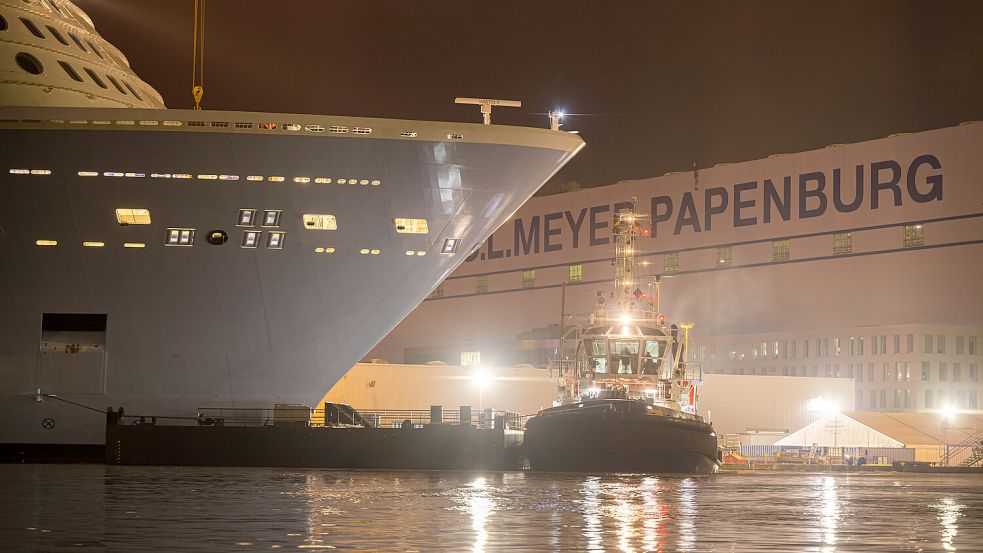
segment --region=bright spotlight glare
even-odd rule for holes
[[[820,412],[826,414],[831,414],[838,413],[840,409],[839,404],[833,400],[827,400],[820,396],[808,401],[806,405],[807,411]]]
[[[472,375],[472,379],[475,384],[480,388],[485,388],[491,382],[492,378],[490,374],[483,370],[480,369],[475,371]]]
[[[951,419],[955,415],[957,410],[955,408],[952,404],[948,404],[942,408],[941,413],[942,411],[942,417],[947,420]]]
[[[628,325],[632,321],[631,317],[627,314],[622,314],[619,318],[620,323],[623,325]]]

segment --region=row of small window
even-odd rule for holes
[[[151,173],[150,178],[179,179],[187,179],[236,181],[240,180],[240,175],[210,174],[162,173]],[[313,182],[320,184],[330,184],[334,182],[342,185],[347,184],[367,186],[381,186],[381,180],[375,179],[369,179],[343,178],[335,179],[323,177],[314,177]],[[105,177],[119,177],[142,178],[146,177],[147,173],[106,171],[101,173]],[[277,176],[247,175],[245,179],[252,182],[261,182],[265,180],[272,182],[285,182],[287,177]],[[291,179],[295,183],[306,184],[312,182],[312,178],[303,176],[296,176]],[[78,171],[78,175],[84,177],[95,177],[101,175],[96,171]],[[21,172],[25,170],[18,169],[19,174],[31,174]],[[12,174],[16,170],[11,170]]]
[[[963,336],[957,335],[952,338],[954,338],[954,346],[955,354],[960,355],[965,353],[969,355],[978,355],[978,345],[976,336]],[[925,353],[933,353],[933,341],[935,346],[934,353],[946,353],[946,347],[948,340],[948,336],[940,334],[938,335],[929,334],[925,334]]]
[[[113,54],[110,50],[106,50],[104,55],[100,48],[88,40],[81,39],[72,32],[66,30],[66,33],[75,45],[85,53],[92,52],[101,60],[110,62],[121,68],[128,69],[127,65]],[[33,20],[21,16],[19,19],[27,30],[33,35],[41,40],[45,40],[46,38],[42,31],[34,24]],[[53,37],[60,43],[67,48],[71,48],[71,45],[58,30],[50,25],[46,25],[46,28]],[[0,15],[0,31],[7,30],[7,23]]]
[[[910,382],[912,378],[910,363],[906,361],[898,361],[892,365],[886,362],[881,365],[880,371],[875,371],[875,363],[868,363],[865,372],[862,364],[857,364],[856,382],[887,382],[891,381],[900,382]],[[959,363],[953,363],[941,362],[937,364],[936,378],[934,380],[931,362],[924,361],[921,365],[921,381],[926,382],[934,381],[941,382],[946,382],[950,380],[954,382],[963,382],[963,365]],[[965,375],[968,382],[979,382],[978,363],[969,363]],[[850,372],[854,371],[851,363]]]
[[[924,389],[924,408],[929,409],[936,409],[951,408],[971,410],[975,410],[979,409],[979,398],[977,390],[957,390],[953,391]]]
[[[48,247],[56,246],[60,243],[56,240],[48,239],[40,239],[35,242],[37,246]],[[124,248],[134,248],[138,249],[147,247],[145,243],[133,242],[126,242],[122,244]],[[104,247],[106,243],[99,241],[86,241],[82,243],[83,247]]]
[[[197,230],[192,228],[167,228],[164,245],[169,246],[189,247],[194,246]],[[262,231],[247,230],[243,232],[240,247],[245,248],[257,248],[262,241]],[[266,236],[265,245],[267,249],[282,249],[285,241],[285,231],[269,231]],[[207,238],[209,242],[217,245],[225,243],[228,238],[227,234],[221,231],[212,231]]]
[[[44,65],[34,56],[25,52],[20,52],[15,55],[15,60],[20,68],[26,72],[33,75],[41,75],[44,71]],[[106,77],[118,92],[124,95],[128,95],[127,90],[138,100],[142,101],[143,99],[127,81],[122,80],[122,86],[112,75],[106,74]],[[62,60],[58,60],[58,63],[69,77],[73,80],[79,82],[85,81],[69,62]],[[103,89],[108,89],[108,87],[98,74],[88,67],[83,67],[83,70],[96,85]]]

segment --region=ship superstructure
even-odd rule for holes
[[[134,74],[122,54],[99,36],[88,17],[69,1],[0,2],[0,206],[0,355],[0,443],[102,443],[106,407],[124,407],[129,414],[194,415],[199,407],[228,406],[272,407],[276,403],[314,405],[335,382],[584,145],[578,136],[558,131],[489,125],[286,114],[165,109],[158,93]]]

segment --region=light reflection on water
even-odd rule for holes
[[[619,552],[664,551],[983,551],[983,475],[943,475],[755,473],[691,477],[643,475],[594,475],[519,473],[416,472],[144,467],[112,467],[92,465],[0,465],[0,550],[91,551],[182,550],[255,551],[276,549],[390,551],[592,551]]]

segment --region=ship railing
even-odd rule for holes
[[[517,413],[492,409],[472,410],[467,406],[453,410],[438,409],[422,410],[383,410],[357,409],[359,415],[371,422],[373,426],[380,428],[400,428],[410,425],[417,428],[431,424],[460,425],[472,425],[480,429],[491,429],[496,427],[496,420],[501,420],[507,429],[514,430],[523,430],[527,417]]]

